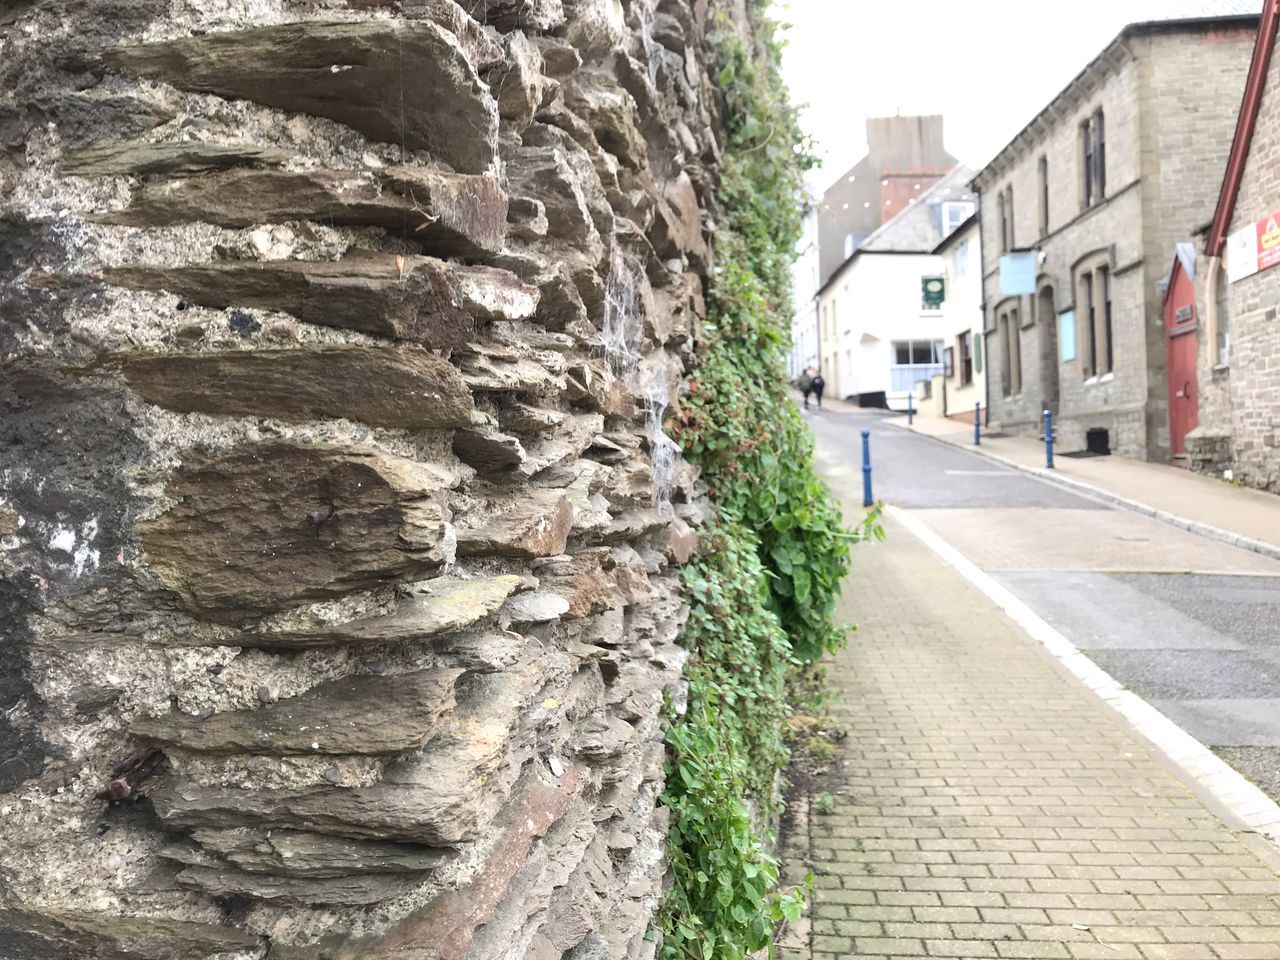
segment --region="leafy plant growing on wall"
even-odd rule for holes
[[[663,905],[664,959],[737,960],[770,946],[779,920],[798,917],[803,904],[797,893],[778,890],[779,868],[768,851],[764,825],[779,803],[779,775],[789,759],[782,732],[789,713],[785,690],[790,673],[841,647],[846,633],[832,619],[839,584],[849,568],[849,546],[871,529],[843,530],[839,506],[813,469],[813,439],[786,393],[784,366],[791,319],[790,269],[799,235],[803,174],[813,163],[778,71],[781,44],[775,26],[756,5],[752,44],[725,28],[716,36],[727,139],[717,200],[720,214],[715,278],[708,293],[708,320],[698,368],[674,432],[686,456],[701,467],[716,514],[702,530],[703,550],[684,573],[691,612],[685,642],[690,651],[688,709],[669,724],[666,803],[671,812],[669,855],[674,880]]]

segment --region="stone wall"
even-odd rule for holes
[[[1221,364],[1207,326],[1200,326],[1198,379],[1201,395],[1194,451],[1199,469],[1220,475],[1223,468],[1230,468],[1237,479],[1260,488],[1280,493],[1280,359],[1280,321],[1280,270],[1274,267],[1229,284],[1226,295],[1230,342],[1228,364]],[[1280,209],[1280,71],[1280,59],[1273,56],[1229,232],[1239,230]],[[1207,288],[1207,262],[1197,274],[1197,296],[1200,315],[1205,316],[1205,303],[1218,292]]]
[[[707,67],[711,10],[700,0],[26,0],[0,11],[0,573],[0,957],[23,958],[617,958],[653,956],[648,931],[663,872],[661,702],[680,695],[680,564],[692,553],[701,503],[697,478],[662,431],[663,413],[677,403],[703,314],[718,115]]]
[[[1063,450],[1083,449],[1089,428],[1106,428],[1113,452],[1141,459],[1166,460],[1170,449],[1161,298],[1155,287],[1173,259],[1173,246],[1210,218],[1248,65],[1252,29],[1236,23],[1209,29],[1198,25],[1140,31],[1113,45],[1056,99],[1052,111],[1033,122],[1018,140],[980,174],[987,338],[993,372],[989,390],[991,423],[1005,430],[1039,436],[1045,407],[1055,409],[1055,431]],[[1037,295],[1020,297],[1022,391],[1006,398],[1000,391],[1001,352],[995,317],[1005,308],[998,277],[1000,234],[997,194],[1008,185],[1014,189],[1014,246],[1043,251]],[[1081,350],[1086,329],[1078,300],[1080,263],[1099,255],[1111,271],[1114,349],[1112,373],[1085,377]],[[1099,108],[1105,113],[1106,199],[1083,207],[1080,126]],[[1055,316],[1069,309],[1075,313],[1076,359],[1061,362]],[[1042,237],[1039,227],[1039,158],[1048,159],[1049,229]],[[1052,300],[1054,317],[1042,308]]]

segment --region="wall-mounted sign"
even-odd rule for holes
[[[1280,212],[1275,212],[1234,232],[1228,237],[1226,254],[1228,278],[1230,282],[1235,282],[1280,263]]]
[[[924,277],[922,281],[923,305],[924,309],[939,309],[945,301],[945,283],[942,277]]]
[[[1075,340],[1076,328],[1074,311],[1067,311],[1059,315],[1059,337],[1060,357],[1062,362],[1068,362],[1076,359],[1076,347]]]
[[[1037,255],[1035,251],[1008,253],[1001,256],[999,262],[999,276],[1002,295],[1007,296],[1034,294],[1036,290]]]

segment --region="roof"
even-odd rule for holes
[[[974,175],[971,169],[962,165],[953,169],[892,218],[870,234],[832,274],[819,290],[819,294],[834,282],[853,260],[864,254],[884,254],[888,253],[919,254],[931,254],[943,238],[940,217],[934,207],[950,199],[976,201],[967,185]]]
[[[869,235],[858,249],[869,252],[929,253],[942,240],[942,233],[940,221],[933,206],[951,199],[958,200],[967,196],[971,199],[968,182],[974,174],[970,168],[961,165],[953,169],[892,218]]]
[[[1149,17],[1129,23],[983,167],[973,179],[974,187],[990,171],[1000,163],[1020,141],[1031,139],[1032,131],[1056,115],[1056,108],[1079,88],[1090,74],[1124,53],[1123,45],[1130,37],[1141,34],[1196,29],[1217,25],[1237,25],[1256,23],[1264,5],[1271,6],[1275,0],[1145,0],[1140,4],[1132,4]]]
[[[941,254],[960,238],[963,234],[980,221],[980,210],[975,208],[975,212],[940,241],[935,247],[932,252],[936,254]]]
[[[1280,0],[1266,0],[1251,62],[1227,164],[1206,246],[1206,254],[1211,257],[1220,256],[1232,218],[1247,159],[1251,148],[1257,117],[1262,101],[1276,40],[1277,27],[1280,23]]]

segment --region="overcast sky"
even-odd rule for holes
[[[866,152],[864,118],[892,114],[943,113],[947,147],[960,161],[976,169],[985,164],[1128,23],[1180,14],[1198,14],[1210,8],[1235,12],[1250,0],[958,0],[777,0],[776,13],[792,26],[783,66],[795,102],[806,104],[805,127],[815,139],[825,167],[813,175],[813,186],[821,191]]]

